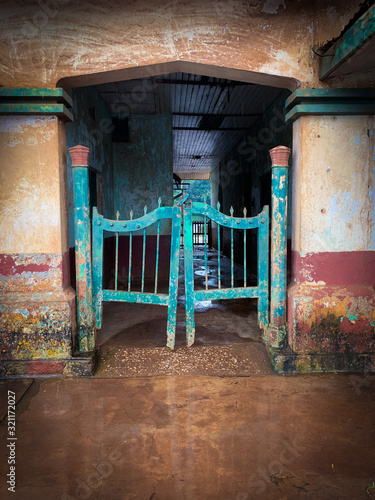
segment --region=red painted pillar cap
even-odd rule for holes
[[[88,166],[89,164],[90,148],[80,145],[78,145],[68,149],[71,156],[73,166]]]
[[[269,151],[271,158],[272,162],[272,166],[288,166],[288,162],[291,150],[291,149],[285,146],[277,146]]]

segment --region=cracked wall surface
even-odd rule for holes
[[[123,3],[119,0],[73,2],[62,0],[44,4],[33,0],[27,3],[17,0],[0,6],[0,69],[2,85],[12,87],[44,87],[88,85],[106,81],[116,81],[131,77],[178,71],[178,65],[182,64],[181,71],[190,69],[194,72],[225,77],[228,68],[238,71],[237,78],[287,88],[323,86],[318,77],[320,58],[312,53],[312,46],[318,47],[337,36],[357,11],[361,2],[346,0],[316,1],[232,0],[226,2],[214,0],[203,2],[196,0],[164,0],[157,3],[150,0]],[[350,85],[350,80],[332,79],[328,85]],[[162,65],[177,62],[174,68]],[[81,75],[92,75],[89,77],[70,79]],[[362,84],[356,77],[355,84]],[[365,76],[362,85],[366,84]]]

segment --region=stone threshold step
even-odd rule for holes
[[[268,357],[265,345],[260,342],[250,342],[245,344],[234,345],[208,346],[178,347],[173,351],[165,347],[148,347],[150,348],[111,346],[103,347],[100,351],[95,378],[118,378],[175,375],[200,375],[233,377],[238,376],[248,376],[256,374],[274,374]]]

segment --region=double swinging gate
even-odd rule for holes
[[[243,217],[233,217],[233,208],[230,217],[224,214],[207,203],[192,202],[186,194],[183,199],[172,207],[162,207],[159,198],[159,207],[147,214],[146,207],[142,217],[135,219],[124,220],[114,220],[103,218],[94,206],[92,220],[93,304],[96,327],[100,329],[102,322],[102,309],[104,301],[113,301],[163,305],[168,307],[167,336],[167,346],[174,350],[175,342],[176,319],[179,267],[179,255],[182,220],[184,229],[184,272],[186,319],[186,340],[188,347],[194,343],[195,331],[194,304],[198,301],[208,300],[248,298],[258,298],[258,321],[261,328],[265,328],[268,324],[269,293],[268,289],[269,277],[269,209],[267,205],[259,215],[247,218],[245,208]],[[169,284],[168,293],[159,293],[158,288],[158,280],[160,237],[160,222],[163,218],[172,221]],[[193,252],[193,215],[204,216],[204,237],[205,289],[201,290],[196,289],[194,283]],[[104,231],[115,236],[115,277],[114,290],[103,289]],[[154,287],[152,292],[145,292],[145,265],[147,229],[155,223],[157,227],[156,234],[157,241],[155,257],[155,266]],[[208,287],[208,243],[207,220],[217,223],[218,253],[217,251],[218,287]],[[247,232],[251,229],[257,229],[257,286],[248,286],[246,258],[247,254]],[[230,287],[224,287],[221,276],[221,249],[220,226],[230,229],[231,263]],[[132,290],[132,244],[133,234],[143,232],[141,284],[140,290]],[[129,235],[129,259],[127,289],[118,290],[119,235]],[[243,286],[235,286],[234,273],[234,231],[243,232],[244,270],[243,268]]]
[[[159,200],[159,207],[137,219],[123,220],[113,220],[105,218],[94,207],[91,226],[90,219],[89,170],[88,161],[89,149],[82,146],[75,146],[69,150],[72,157],[75,233],[76,286],[77,290],[77,329],[76,344],[78,352],[89,352],[95,350],[95,328],[101,328],[103,301],[121,301],[163,305],[168,307],[167,346],[173,349],[175,344],[176,316],[179,269],[179,252],[182,222],[184,229],[184,271],[186,315],[186,339],[189,346],[193,344],[195,336],[194,304],[200,300],[234,299],[246,297],[258,298],[258,323],[265,331],[265,338],[269,347],[278,349],[287,347],[286,310],[286,252],[287,230],[288,161],[290,149],[284,146],[278,146],[270,151],[272,162],[272,212],[271,249],[269,249],[269,209],[266,205],[259,215],[247,218],[244,210],[244,217],[233,217],[233,210],[227,215],[205,203],[193,202],[186,196],[172,207],[162,207]],[[204,216],[205,276],[205,289],[196,289],[194,283],[193,254],[193,215]],[[168,293],[160,293],[158,286],[160,223],[163,219],[171,220],[172,226],[169,282]],[[218,250],[218,287],[208,287],[207,246],[207,220],[217,224]],[[104,231],[115,236],[116,243],[115,270],[115,290],[103,289]],[[157,225],[157,241],[155,257],[155,284],[153,292],[145,292],[145,264],[147,227]],[[143,231],[142,264],[142,280],[140,292],[132,289],[132,234]],[[246,260],[247,230],[257,229],[257,286],[248,286]],[[230,228],[231,274],[230,286],[224,287],[221,278],[221,254],[220,227]],[[129,264],[127,289],[118,290],[119,235],[129,234]],[[244,257],[243,286],[234,286],[234,231],[243,231]],[[269,288],[269,261],[271,269],[271,285]]]

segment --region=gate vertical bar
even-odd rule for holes
[[[119,240],[119,234],[117,231],[115,234],[115,288],[116,292],[118,288],[118,260]],[[117,210],[116,216],[116,220],[119,220],[119,211]]]
[[[92,265],[93,297],[93,311],[95,319],[95,324],[96,328],[100,329],[102,325],[103,295],[103,230],[102,221],[103,217],[99,214],[96,207],[93,208],[92,235],[92,258],[93,260]]]
[[[130,232],[129,237],[129,255],[128,274],[128,292],[132,291],[131,290],[131,284],[132,264],[132,232]],[[132,220],[133,216],[133,212],[131,209],[130,214],[130,220]]]
[[[221,289],[221,276],[220,257],[221,248],[220,235],[220,226],[221,225],[217,224],[217,233],[218,257],[218,288]],[[220,211],[220,202],[218,202],[217,205],[217,210]]]
[[[269,207],[265,206],[259,216],[259,222],[257,243],[258,259],[258,285],[259,289],[258,310],[258,321],[260,328],[265,329],[265,336],[267,336],[267,328],[269,321],[269,315],[268,311],[269,307]]]
[[[272,218],[271,241],[271,292],[270,325],[268,331],[268,343],[270,347],[277,348],[285,348],[287,344],[286,317],[286,268],[287,246],[287,206],[288,184],[288,161],[290,153],[290,149],[284,146],[279,146],[270,150],[270,154],[272,161]]]
[[[142,276],[141,289],[141,293],[145,292],[144,291],[145,275],[145,265],[146,245],[146,229],[144,229],[143,232],[143,236],[142,255]],[[146,215],[147,211],[147,206],[145,206],[144,209],[144,215]]]
[[[208,265],[207,246],[208,243],[207,238],[207,231],[206,220],[206,216],[204,216],[204,239],[205,259],[205,285],[206,291],[208,288]]]
[[[89,174],[89,168],[88,164],[90,149],[79,145],[68,149],[72,159],[73,181],[74,215],[76,280],[77,294],[77,320],[78,334],[76,347],[81,352],[88,352],[94,350],[95,344],[95,334],[92,304],[92,277],[91,244],[90,201]]]
[[[184,216],[184,263],[185,285],[185,297],[186,319],[186,341],[188,346],[190,346],[194,343],[195,335],[195,329],[194,306],[195,299],[194,294],[194,280],[193,257],[193,236],[192,213],[191,201],[189,200],[183,204]]]
[[[231,288],[235,287],[234,286],[234,249],[233,232],[233,228],[230,229],[231,245]],[[232,218],[233,216],[234,210],[232,206],[231,205],[230,212]]]
[[[157,240],[156,253],[155,272],[155,281],[154,292],[156,295],[158,288],[158,277],[159,259],[160,239],[160,221],[158,221],[157,226]]]
[[[179,264],[180,245],[181,233],[181,211],[179,206],[175,205],[173,208],[172,229],[171,242],[171,260],[170,269],[169,292],[168,311],[167,334],[167,347],[174,349],[175,345],[176,316],[177,312],[178,286]]]

